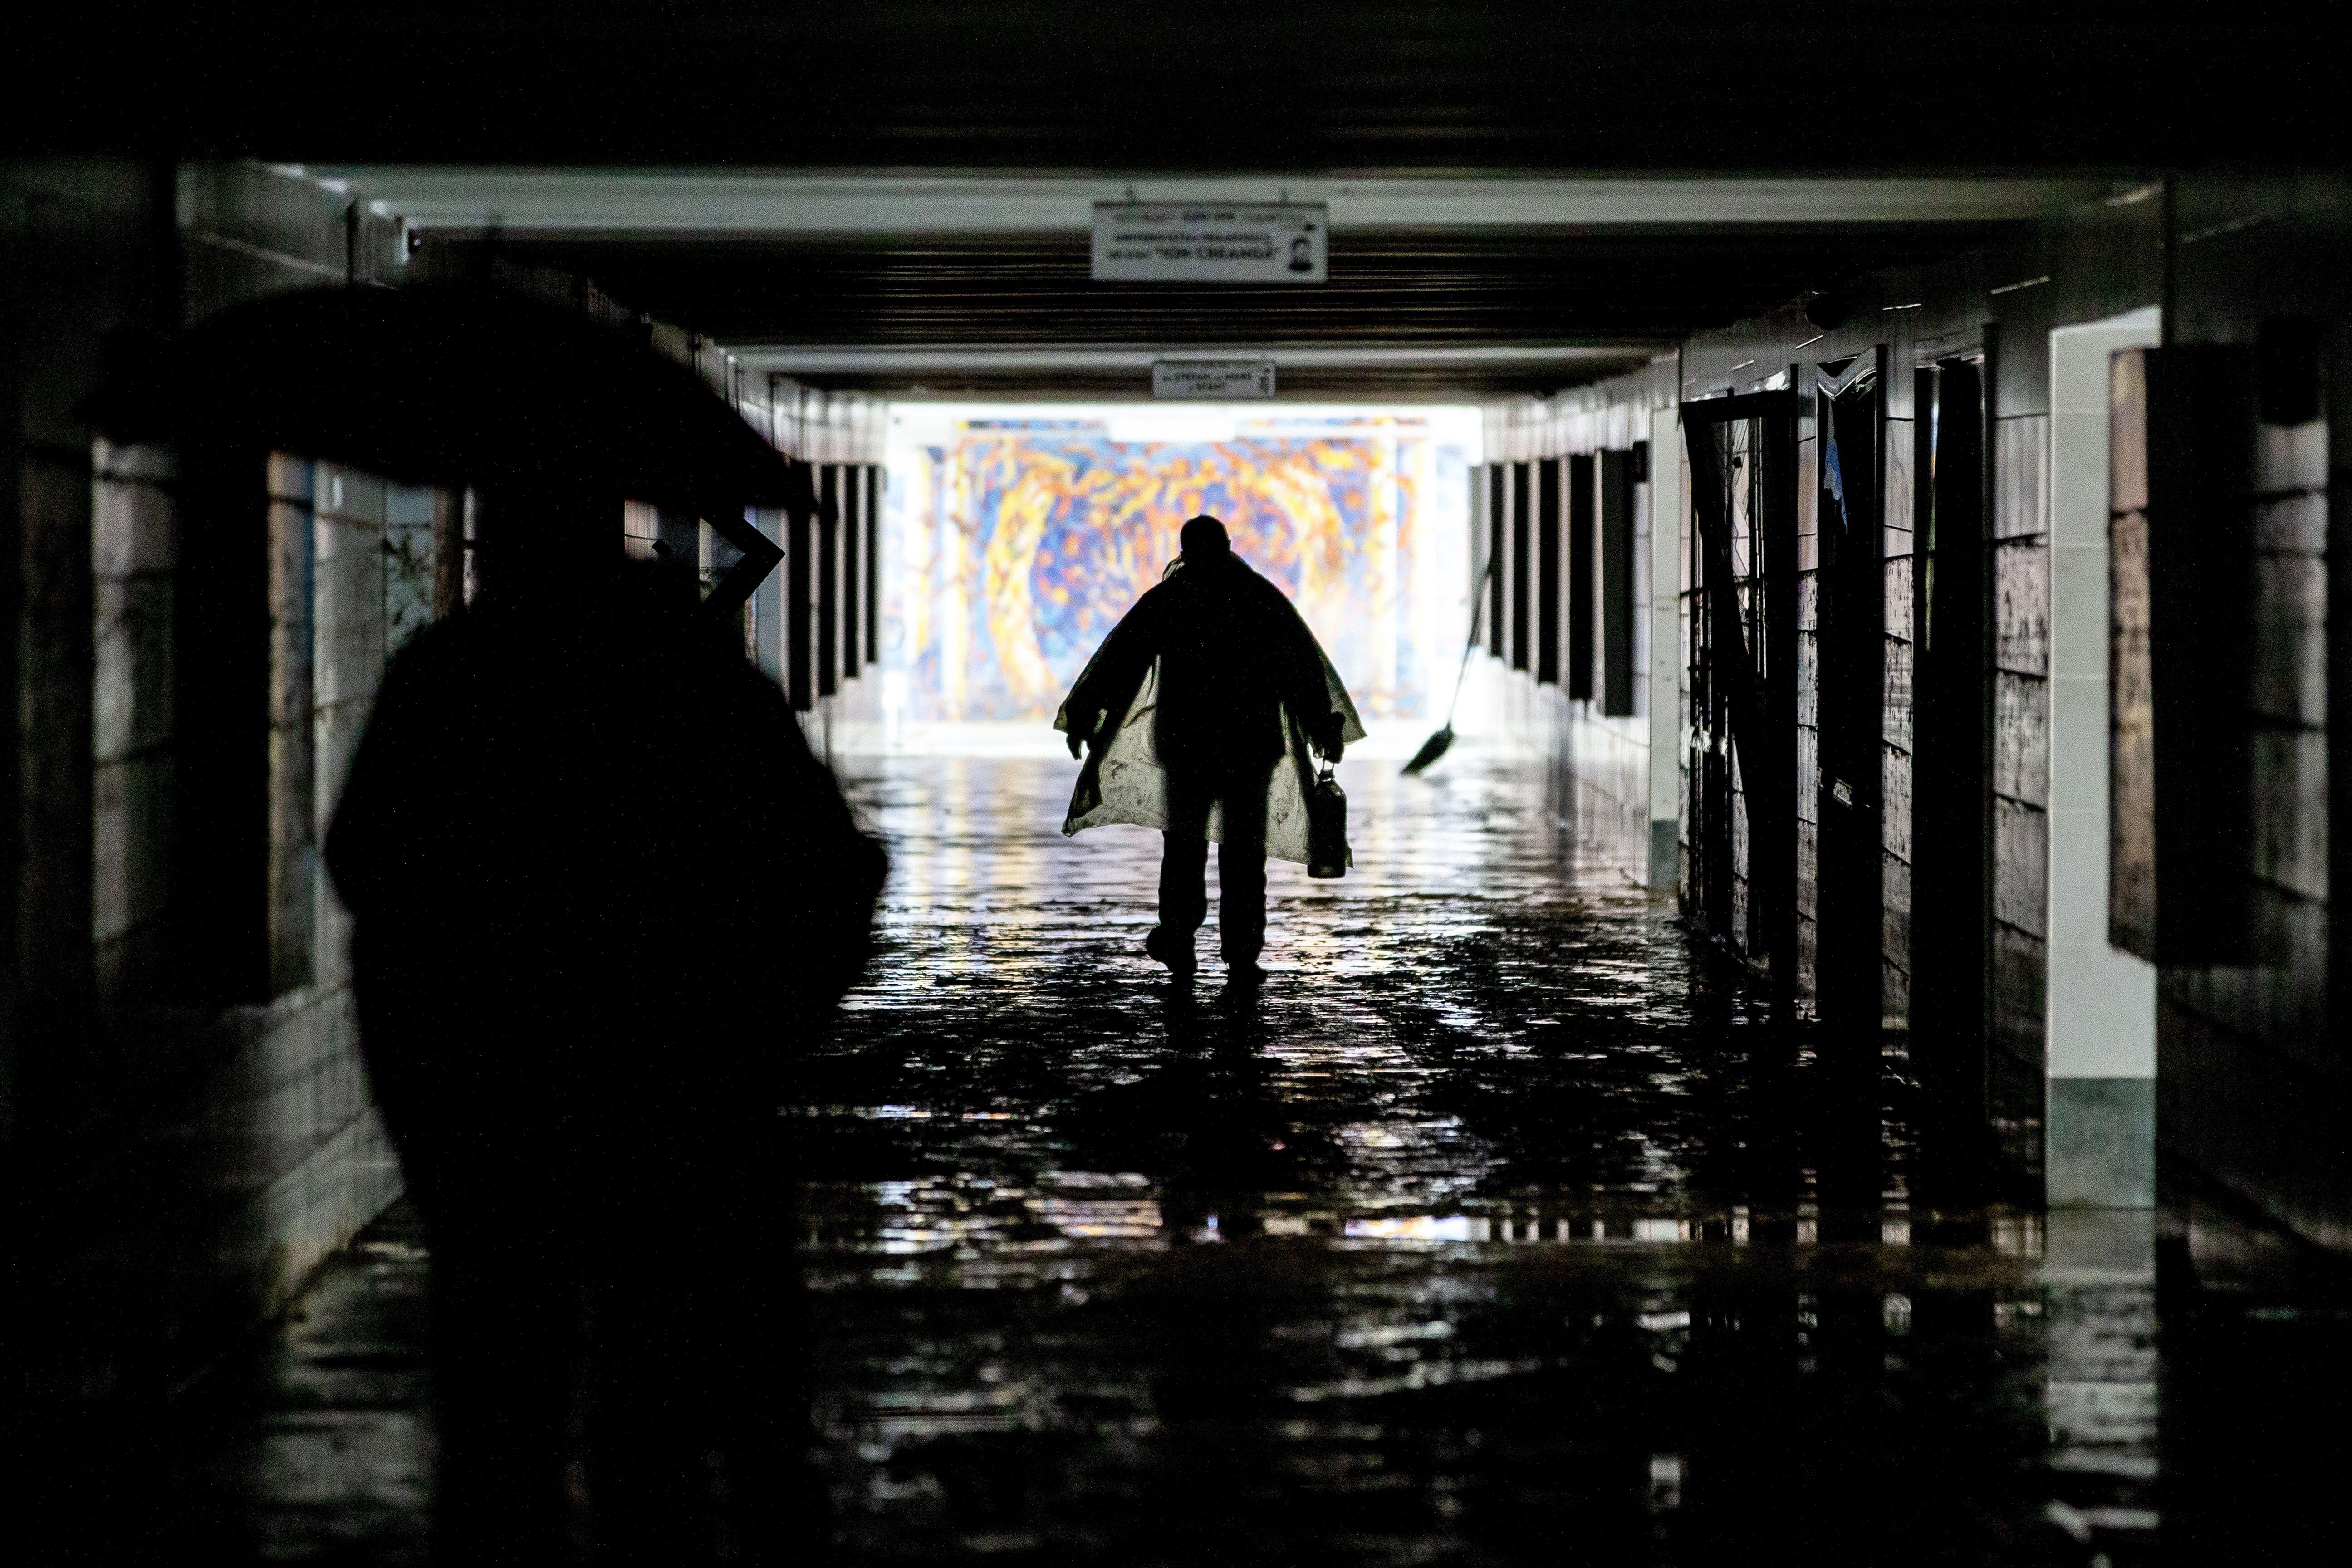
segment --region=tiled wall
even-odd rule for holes
[[[1797,516],[1798,543],[1796,710],[1796,873],[1794,887],[1796,933],[1796,984],[1801,997],[1817,994],[1819,944],[1819,728],[1820,710],[1819,486],[1812,481],[1818,461],[1818,435],[1810,398],[1801,399],[1797,454],[1799,474]]]
[[[460,498],[424,489],[395,487],[387,489],[384,544],[385,561],[385,645],[388,652],[396,650],[435,618],[441,589],[438,527],[446,531],[449,521],[439,510],[463,502]]]
[[[2047,867],[2048,526],[2040,510],[2046,492],[2047,335],[2051,326],[2102,318],[2156,298],[2162,249],[2152,204],[2131,202],[2072,216],[1945,264],[1857,281],[1829,327],[1792,306],[1690,340],[1682,350],[1682,396],[1748,390],[1791,366],[1800,394],[1809,394],[1814,367],[1885,346],[1887,365],[1882,526],[1885,629],[1882,721],[1882,954],[1885,1018],[1897,1029],[1909,1025],[1913,931],[1914,366],[1998,334],[1990,404],[1999,426],[1991,456],[1996,596],[1988,607],[1998,650],[1999,770],[1988,783],[1998,800],[1994,873],[2001,884],[1987,939],[1999,964],[1997,1025],[2033,1081],[2033,1104],[2023,1109],[2038,1132]],[[1798,974],[1801,1005],[1810,1006],[1816,981],[1818,700],[1815,489],[1819,456],[1806,395],[1800,424],[1799,658],[1796,747]],[[1685,772],[1681,805],[1686,853],[1692,780]],[[1685,596],[1682,626],[1686,670],[1690,602]]]
[[[23,416],[1,452],[20,503],[16,687],[20,752],[9,804],[26,855],[14,889],[11,984],[0,1017],[0,1125],[40,1185],[27,1199],[26,1317],[53,1331],[36,1389],[151,1389],[177,1376],[289,1292],[311,1266],[397,1194],[400,1176],[368,1104],[338,938],[340,915],[316,874],[317,764],[338,779],[383,666],[386,616],[383,489],[352,475],[324,481],[347,499],[301,514],[286,533],[278,752],[284,766],[278,925],[304,962],[273,1003],[222,1007],[243,984],[191,963],[190,934],[232,929],[264,885],[257,855],[226,887],[196,884],[186,873],[194,836],[235,831],[194,815],[184,793],[199,740],[217,751],[236,739],[190,732],[194,698],[218,696],[218,671],[187,668],[190,585],[259,570],[268,549],[257,509],[214,519],[200,556],[184,522],[184,467],[162,451],[95,443],[85,412],[112,351],[272,289],[375,277],[392,264],[388,228],[316,182],[250,163],[182,168],[10,170],[0,190],[8,204],[13,402]],[[253,674],[248,692],[221,709],[248,714],[252,779],[260,778],[270,683]],[[269,608],[258,588],[239,605],[257,629]],[[241,569],[216,552],[250,550]]]
[[[1633,712],[1605,715],[1598,700],[1570,698],[1562,686],[1536,682],[1531,674],[1511,671],[1497,678],[1527,693],[1506,702],[1543,763],[1547,809],[1585,846],[1639,881],[1649,877],[1652,744],[1649,680],[1653,616],[1648,613],[1655,531],[1651,482],[1635,484],[1628,611],[1632,616]],[[1659,365],[1540,402],[1530,400],[1489,410],[1485,455],[1489,461],[1532,459],[1606,450],[1627,451],[1652,439],[1651,411],[1673,403],[1672,360]],[[1565,595],[1570,577],[1566,560],[1568,498],[1563,493],[1561,590]],[[1679,461],[1678,454],[1651,450],[1650,461]],[[1596,652],[1594,690],[1603,690],[1601,656]],[[1600,574],[1597,520],[1594,572],[1596,591]],[[1591,629],[1598,646],[1601,616],[1594,614]],[[1570,622],[1564,605],[1559,619],[1563,637]]]
[[[2051,560],[2046,462],[2050,417],[2039,413],[1996,418],[1994,422],[1992,541],[1990,564],[1993,595],[1991,779],[1992,925],[1990,933],[1990,1031],[1996,1077],[2041,1076],[2046,1005],[2050,777]]]
[[[2342,1035],[2329,1026],[2329,760],[2327,638],[2328,421],[2260,427],[2251,520],[2254,548],[2255,618],[2244,668],[2244,700],[2252,723],[2255,819],[2253,904],[2262,963],[2244,966],[2164,969],[2159,981],[2159,1090],[2166,1140],[2242,1183],[2307,1234],[2338,1247],[2352,1247],[2352,1159],[2345,1153],[2341,1121],[2352,1073]],[[2202,1126],[2208,1108],[2228,1107],[2235,1114]]]
[[[1752,482],[1760,462],[1753,443],[1754,426],[1745,420],[1730,424],[1732,458],[1740,465],[1732,481],[1729,516],[1734,585],[1710,584],[1708,592],[1727,591],[1738,594],[1746,639],[1752,648],[1763,640],[1759,633],[1760,607],[1757,603],[1760,550],[1755,527],[1756,498]],[[1729,936],[1734,946],[1752,962],[1761,963],[1764,955],[1749,942],[1750,921],[1756,918],[1749,872],[1753,860],[1745,774],[1748,759],[1739,749],[1738,737],[1727,723],[1721,742],[1730,763],[1729,796],[1731,888]]]
[[[1891,1026],[1906,1028],[1909,1024],[1913,900],[1914,664],[1914,429],[1908,399],[1908,375],[1897,374],[1887,394],[1889,409],[1884,442],[1883,546],[1885,641],[1882,730],[1882,1009]]]
[[[175,885],[174,836],[184,829],[169,795],[180,737],[170,723],[177,695],[207,672],[175,669],[172,587],[182,554],[162,455],[100,447],[92,552],[95,591],[93,938],[104,1054],[123,1066],[110,1086],[116,1101],[89,1108],[100,1132],[89,1163],[68,1172],[83,1229],[54,1266],[64,1289],[90,1300],[129,1294],[148,1303],[140,1333],[110,1352],[152,1364],[121,1376],[164,1375],[225,1332],[283,1304],[312,1268],[400,1194],[401,1173],[368,1095],[349,979],[348,918],[320,869],[317,850],[381,678],[394,616],[416,626],[419,569],[429,616],[434,496],[397,491],[352,470],[278,456],[269,462],[269,536],[245,542],[273,555],[280,594],[270,689],[248,694],[257,717],[268,694],[289,706],[270,732],[273,932],[284,988],[269,1003],[194,1016],[179,1004],[172,913],[197,921],[232,919],[236,900],[222,889]],[[425,520],[401,557],[387,549],[387,517]]]
[[[172,857],[176,821],[174,613],[180,559],[175,461],[168,451],[152,447],[118,447],[100,442],[94,450],[91,511],[92,674],[92,878],[90,932],[94,993],[102,1009],[163,994],[173,985],[169,924],[172,910]]]
[[[1631,714],[1604,716],[1597,700],[1560,699],[1560,727],[1547,777],[1554,813],[1571,826],[1580,843],[1591,846],[1637,879],[1648,876],[1651,729],[1649,715],[1650,616],[1635,613],[1630,664],[1635,672]],[[1654,529],[1653,486],[1644,481],[1635,486],[1632,592],[1640,609],[1646,609],[1644,588],[1651,579]],[[1646,405],[1633,405],[1634,411],[1646,415]]]
[[[1991,642],[1990,1039],[1996,1116],[2010,1119],[2017,1148],[2037,1143],[2050,1050],[2047,996],[2052,914],[2053,581],[2048,338],[2053,329],[2116,320],[2167,297],[2166,258],[2173,265],[2167,342],[2252,343],[2280,324],[2313,332],[2331,412],[2299,425],[2263,427],[2260,475],[2247,500],[2258,603],[2244,656],[2245,709],[2253,728],[2257,930],[2263,963],[2165,973],[2157,1030],[2158,1116],[2165,1143],[2316,1237],[2352,1246],[2352,1161],[2341,1131],[2352,1111],[2352,1052],[2330,996],[2352,990],[2334,971],[2352,943],[2327,918],[2331,882],[2352,860],[2330,819],[2349,790],[2335,711],[2345,659],[2326,640],[2352,574],[2325,548],[2329,478],[2352,465],[2352,226],[2332,187],[2285,178],[2179,181],[2173,207],[2135,195],[2021,233],[1948,264],[1862,281],[1828,329],[1790,309],[1694,338],[1683,347],[1683,395],[1748,388],[1755,376],[1886,345],[1890,370],[1885,490],[1885,959],[1889,1021],[1906,1018],[1909,971],[1913,429],[1909,370],[1940,342],[1995,340],[1990,615]],[[1802,798],[1811,798],[1812,680],[1801,678],[1798,750]],[[1810,923],[1814,837],[1800,820],[1800,931]],[[1818,607],[1801,598],[1801,647]],[[1681,805],[1686,830],[1693,781],[1685,772]],[[1681,624],[1687,668],[1690,600]]]
[[[16,720],[8,767],[0,768],[0,815],[6,816],[15,883],[0,894],[0,1142],[13,1141],[20,1120],[47,1119],[51,1105],[76,1093],[87,1052],[79,1047],[93,984],[93,506],[99,497],[83,403],[99,389],[111,341],[152,331],[169,312],[170,267],[154,244],[157,211],[170,201],[151,169],[126,160],[24,160],[0,164],[0,496],[13,510],[1,572],[15,620],[0,641],[0,680]],[[148,710],[113,714],[108,745],[117,795],[105,817],[109,831],[136,837],[127,815],[140,808],[122,795],[162,717]],[[147,912],[118,907],[106,916],[109,936],[133,942]],[[127,611],[131,578],[152,574],[125,558],[109,592],[112,608]]]
[[[388,652],[390,584],[386,549],[388,487],[380,479],[340,466],[320,463],[312,484],[315,592],[312,731],[314,784],[310,804],[317,842],[323,843],[383,675]],[[350,920],[326,877],[314,878],[317,943],[313,984],[322,990],[348,985]]]

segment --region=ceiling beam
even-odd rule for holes
[[[2116,195],[2138,181],[2060,177],[1517,176],[1336,180],[1267,175],[1215,177],[768,174],[694,170],[493,170],[388,166],[311,166],[301,173],[341,184],[378,214],[417,230],[500,231],[517,236],[565,234],[846,236],[1076,235],[1089,230],[1093,204],[1135,199],[1328,203],[1334,230],[1482,230],[1986,223],[2045,216]]]
[[[1613,365],[1671,350],[1670,343],[1420,346],[1241,343],[1229,346],[1118,344],[1050,347],[1017,344],[928,345],[911,348],[852,345],[732,345],[731,356],[753,374],[901,375],[948,373],[1002,374],[1125,370],[1147,372],[1157,359],[1272,358],[1279,369],[1364,370],[1399,369],[1525,372],[1556,368],[1571,371],[1602,363]]]

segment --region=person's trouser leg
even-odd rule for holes
[[[783,1566],[814,1559],[824,1532],[822,1498],[804,1471],[808,1414],[802,1305],[786,1215],[786,1177],[770,1129],[709,1110],[629,1150],[615,1164],[656,1173],[606,1200],[615,1226],[591,1269],[596,1311],[590,1359],[589,1489],[599,1527],[596,1562],[628,1565],[723,1560]]]
[[[1228,776],[1223,792],[1223,832],[1218,858],[1220,897],[1220,944],[1227,965],[1255,964],[1263,950],[1265,921],[1266,807],[1272,768],[1244,768]]]
[[[1194,935],[1206,920],[1207,816],[1215,795],[1209,782],[1192,774],[1170,772],[1166,780],[1167,827],[1163,834],[1163,855],[1160,883],[1160,931],[1163,940],[1180,952],[1190,952]]]
[[[438,1446],[433,1528],[436,1563],[555,1563],[564,1559],[568,1536],[565,1479],[570,1383],[580,1294],[568,1247],[548,1243],[561,1215],[475,1200],[467,1212],[428,1214],[433,1361]]]

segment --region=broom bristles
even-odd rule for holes
[[[1414,775],[1433,765],[1445,754],[1455,737],[1450,722],[1431,736],[1402,770],[1403,775]]]

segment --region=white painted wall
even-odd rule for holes
[[[2109,752],[2108,372],[2112,353],[2159,343],[2160,312],[2152,307],[2057,331],[2051,333],[2051,752],[2047,1073],[2052,1078],[2152,1078],[2155,1072],[2156,972],[2151,964],[2108,944]]]
[[[1663,831],[1665,853],[1653,851],[1649,884],[1654,890],[1675,888],[1678,874],[1672,850],[1677,840],[1681,737],[1679,597],[1681,563],[1682,468],[1678,409],[1662,407],[1652,412],[1650,443],[1650,633],[1648,645],[1650,766],[1649,812],[1654,843]]]

